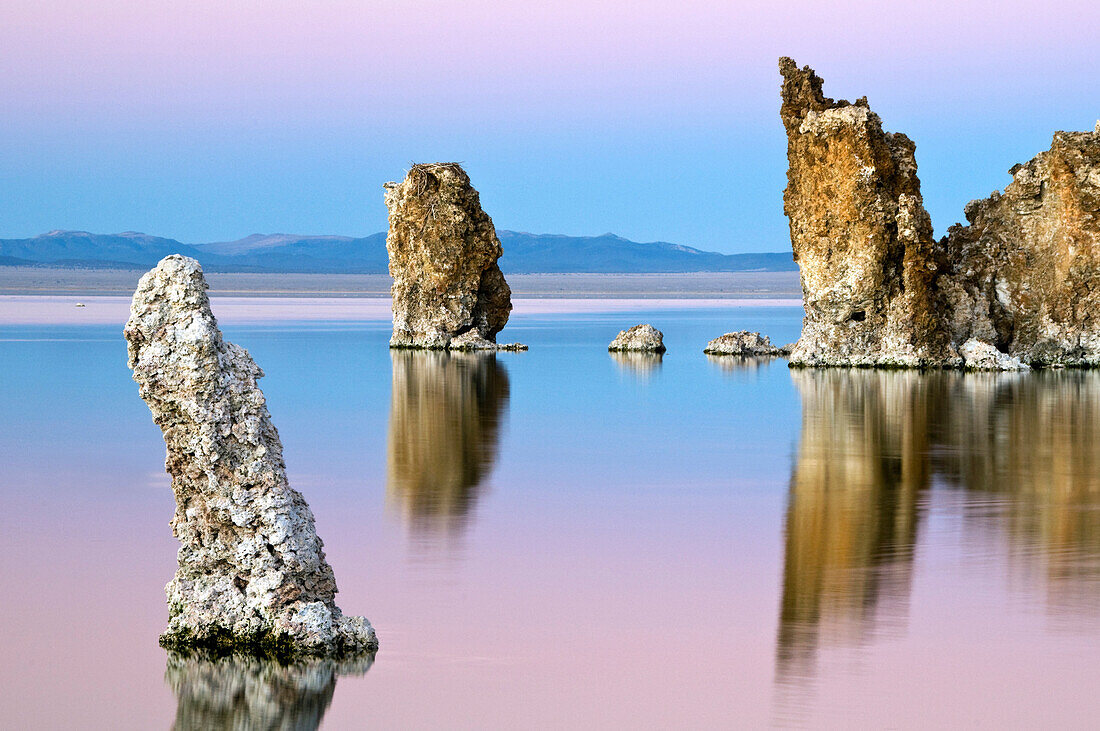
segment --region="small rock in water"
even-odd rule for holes
[[[86,305],[83,303],[76,303],[75,307],[80,308],[84,308]]]
[[[969,370],[990,370],[1003,371],[1030,370],[1030,366],[1019,359],[997,350],[992,344],[972,338],[964,342],[959,351],[964,360],[964,367]]]
[[[649,324],[640,324],[626,330],[620,331],[616,337],[610,344],[608,348],[609,351],[629,351],[662,353],[666,351],[663,341],[663,333]]]
[[[338,588],[314,526],[314,516],[301,494],[289,487],[281,444],[257,382],[264,374],[245,349],[224,341],[212,314],[201,267],[194,259],[172,254],[140,279],[124,332],[128,345],[128,364],[157,425],[162,429],[167,449],[166,469],[171,477],[177,508],[171,527],[180,544],[177,573],[166,588],[170,620],[160,644],[179,652],[204,648],[291,658],[303,655],[345,656],[374,651],[379,643],[367,619],[343,615],[333,600]]]
[[[474,329],[451,339],[449,346],[449,350],[466,351],[488,350],[495,351],[524,351],[529,348],[525,344],[517,343],[499,344],[484,338]]]
[[[773,346],[769,338],[756,332],[744,331],[737,331],[728,333],[710,341],[703,353],[710,355],[728,355],[749,357],[754,356],[775,356],[788,355],[790,350]]]

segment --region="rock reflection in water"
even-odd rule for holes
[[[946,449],[937,450],[936,468],[951,483],[1001,499],[1004,509],[992,517],[1011,543],[1013,561],[1019,566],[1033,567],[1037,559],[1046,584],[1048,605],[1054,614],[1064,612],[1100,614],[1100,371],[1065,370],[1039,372],[1014,377],[976,374],[959,379],[951,397],[954,406],[948,413]],[[972,520],[990,520],[987,511],[981,511]]]
[[[507,373],[494,354],[396,350],[392,354],[392,392],[388,439],[388,499],[399,508],[414,529],[433,530],[463,523],[477,498],[480,487],[495,462],[501,425],[509,399],[509,383]]]
[[[177,710],[173,727],[174,731],[204,731],[297,730],[318,729],[332,699],[338,675],[363,675],[373,663],[373,655],[340,662],[329,659],[317,659],[298,664],[282,665],[272,660],[235,656],[214,659],[169,653],[165,678],[177,698]]]
[[[627,372],[644,379],[658,372],[662,366],[663,354],[650,352],[609,351],[609,355],[622,371]]]
[[[780,360],[779,356],[753,356],[721,355],[705,354],[708,362],[726,374],[733,375],[740,375],[757,371],[772,364],[773,361]]]
[[[778,643],[778,663],[780,675],[809,673],[819,642],[859,643],[879,623],[887,627],[904,617],[918,524],[918,499],[929,484],[928,439],[940,382],[915,372],[829,370],[792,370],[803,404],[801,441],[790,490],[786,522],[784,572]]]
[[[802,432],[788,497],[783,585],[777,646],[777,677],[780,682],[813,675],[818,648],[830,645],[858,646],[877,635],[904,627],[912,581],[915,547],[927,497],[936,487],[963,488],[965,501],[982,505],[980,510],[964,510],[964,542],[1002,533],[1008,540],[1009,565],[1022,569],[1022,575],[1044,577],[1051,614],[1067,611],[1097,613],[1100,602],[1100,373],[1079,371],[1008,374],[919,373],[829,369],[791,371],[802,400]]]

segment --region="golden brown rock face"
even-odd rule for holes
[[[912,142],[905,135],[885,133],[863,98],[852,104],[823,97],[821,79],[808,67],[798,68],[790,58],[779,60],[783,81],[781,115],[788,137],[788,186],[784,195],[795,258],[800,267],[806,313],[801,337],[791,356],[792,365],[938,366],[1003,369],[1051,365],[1100,366],[1100,124],[1095,132],[1057,132],[1050,150],[1009,171],[1015,177],[1003,192],[966,205],[967,226],[955,225],[939,243],[933,242],[931,222],[923,207]]]
[[[923,517],[920,505],[933,476],[928,461],[933,425],[944,403],[944,373],[833,370],[792,370],[792,378],[802,398],[802,428],[796,463],[791,480],[785,527],[783,589],[777,646],[779,675],[804,675],[820,644],[858,644],[879,625],[903,617],[912,577],[916,536]]]
[[[464,170],[456,163],[415,164],[402,183],[385,183],[385,201],[390,213],[387,246],[392,286],[394,322],[390,347],[478,349],[493,349],[497,333],[506,325],[511,309],[511,292],[496,262],[503,252],[490,217],[482,210],[478,194]]]
[[[883,132],[880,118],[870,110],[865,97],[853,103],[833,100],[822,95],[822,81],[808,66],[799,69],[791,58],[779,60],[783,78],[781,115],[788,137],[788,185],[784,194],[784,208],[789,219],[794,256],[800,267],[806,312],[801,337],[792,354],[792,365],[882,365],[915,366],[941,365],[955,356],[948,342],[934,284],[938,268],[930,218],[924,209],[914,156],[915,145],[903,134]]]
[[[953,225],[943,241],[950,263],[950,272],[943,285],[953,307],[952,334],[957,343],[971,336],[992,343],[1000,350],[1034,365],[1100,365],[1100,132],[1056,132],[1050,149],[1025,164],[1012,167],[1013,180],[1002,193],[966,205],[965,213],[969,226]]]

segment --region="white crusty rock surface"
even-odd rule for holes
[[[377,648],[375,632],[365,618],[344,616],[334,602],[337,587],[314,526],[314,517],[302,496],[288,485],[280,441],[257,381],[263,374],[245,349],[223,340],[210,307],[201,266],[192,259],[173,254],[142,277],[134,295],[125,332],[132,375],[164,436],[167,449],[166,469],[171,478],[177,506],[172,526],[180,545],[176,575],[166,587],[170,622],[160,642],[172,649],[212,647],[284,656],[353,654]]]
[[[727,333],[710,341],[703,353],[710,355],[728,355],[748,357],[759,356],[779,356],[789,354],[789,350],[772,345],[770,338],[756,332],[744,331]]]
[[[526,344],[516,343],[499,344],[484,338],[475,330],[471,330],[451,339],[447,349],[454,351],[524,351],[529,348]]]
[[[496,346],[496,335],[507,323],[512,306],[510,289],[497,263],[503,251],[491,218],[482,210],[478,194],[465,171],[456,163],[415,164],[401,183],[385,183],[385,202],[389,211],[389,226],[386,243],[392,284],[393,330],[390,347],[434,349],[523,349],[520,345]]]
[[[628,351],[663,353],[666,349],[663,343],[663,333],[649,324],[640,324],[620,332],[610,344],[607,350],[623,352]]]
[[[990,370],[997,371],[1030,370],[1030,366],[1019,359],[1000,351],[994,345],[974,338],[970,338],[960,346],[959,351],[964,360],[964,367],[969,370]]]

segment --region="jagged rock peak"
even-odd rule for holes
[[[208,648],[291,657],[302,655],[347,656],[377,649],[375,632],[365,618],[344,616],[333,600],[338,588],[314,527],[314,517],[303,497],[287,481],[281,443],[257,380],[264,375],[245,349],[223,340],[211,310],[201,266],[193,259],[173,254],[140,279],[124,332],[134,379],[164,436],[167,449],[166,467],[176,499],[173,533],[180,542],[176,575],[166,587],[170,623],[160,642],[170,649]]]
[[[951,265],[941,285],[950,301],[952,338],[958,343],[973,337],[992,344],[1008,355],[1034,365],[1100,366],[1100,132],[1055,132],[1050,149],[1008,171],[1014,178],[1004,189],[983,200],[971,201],[964,210],[969,225],[953,225],[941,243]]]
[[[885,132],[863,97],[853,104],[824,97],[821,78],[808,66],[800,69],[789,57],[779,60],[783,78],[781,116],[788,138],[788,184],[784,194],[784,209],[789,219],[794,258],[799,265],[804,296],[805,316],[802,334],[791,356],[792,365],[877,365],[936,366],[958,361],[957,353],[951,348],[934,284],[939,264],[930,219],[924,208],[916,172],[915,145],[905,135]]]
[[[386,242],[393,285],[393,333],[390,347],[441,349],[452,347],[452,340],[465,336],[456,346],[468,349],[493,349],[497,333],[506,325],[511,309],[511,292],[497,263],[503,252],[491,218],[482,210],[478,194],[459,163],[414,164],[402,183],[385,183],[385,201],[389,211],[389,228]]]

